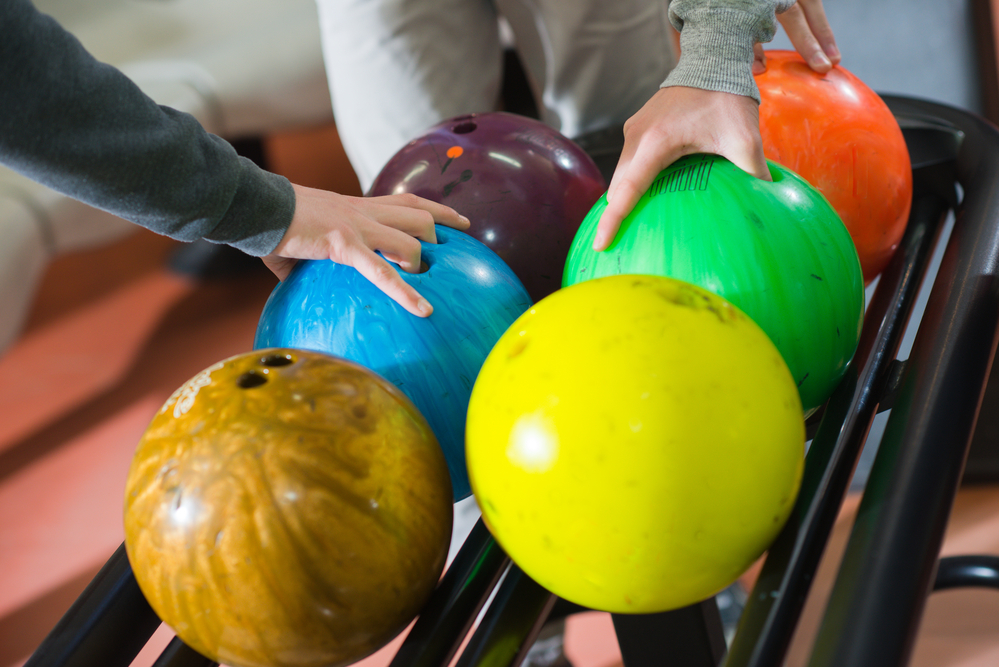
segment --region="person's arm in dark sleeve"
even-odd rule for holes
[[[205,131],[194,117],[156,104],[120,71],[93,58],[74,37],[51,18],[38,12],[29,0],[0,0],[0,163],[52,189],[172,238],[189,242],[201,238],[226,244],[260,257],[282,281],[298,259],[322,259],[352,266],[412,314],[428,316],[433,308],[387,261],[410,273],[420,271],[421,241],[436,242],[435,222],[466,230],[470,222],[451,208],[413,195],[355,197],[294,185],[238,156],[226,141]]]
[[[28,0],[2,0],[3,18],[0,22],[0,163],[59,192],[167,236],[188,242],[200,238],[232,245],[252,255],[263,256],[275,249],[291,222],[295,207],[295,194],[291,184],[283,177],[264,171],[245,158],[239,157],[226,141],[205,131],[193,116],[156,104],[120,71],[93,58],[76,39],[51,18],[37,11]]]

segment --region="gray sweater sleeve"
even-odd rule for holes
[[[796,0],[672,0],[669,7],[669,20],[680,32],[681,58],[662,86],[685,86],[749,96],[760,102],[759,92],[752,74],[753,44],[772,41],[777,25],[776,14],[788,10]]]
[[[267,172],[237,154],[227,142],[205,131],[194,117],[156,104],[118,70],[95,60],[76,39],[51,18],[38,12],[29,0],[0,0],[0,157],[1,163],[62,193],[167,236],[188,242],[200,238],[231,245],[258,257],[270,253],[285,234],[294,212],[295,194],[287,179]]]

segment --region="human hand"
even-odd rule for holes
[[[419,272],[421,263],[421,240],[436,244],[435,222],[460,230],[469,229],[469,220],[447,206],[409,194],[374,197],[356,197],[295,185],[296,207],[291,224],[274,252],[261,259],[283,281],[298,259],[327,259],[353,267],[380,289],[414,315],[425,317],[432,313],[432,307],[386,260],[394,262],[403,270],[412,273]],[[385,258],[380,257],[375,251],[380,251]]]
[[[661,88],[624,126],[625,143],[607,193],[608,205],[600,219],[593,247],[597,251],[604,250],[613,240],[623,219],[628,215],[659,173],[679,158],[692,153],[711,153],[721,155],[752,175],[765,180],[771,180],[760,136],[758,106],[754,99],[745,96],[681,86]]]
[[[786,11],[777,15],[778,19],[798,53],[802,56],[811,69],[819,73],[826,73],[841,61],[841,55],[836,44],[833,33],[826,16],[822,0],[799,0]],[[761,44],[757,43],[754,47],[754,55],[753,74],[762,74],[766,69],[766,62],[764,50]]]

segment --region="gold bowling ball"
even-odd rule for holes
[[[340,665],[352,663],[377,650],[404,629],[425,604],[443,571],[451,534],[452,492],[444,455],[424,418],[401,392],[379,376],[354,363],[322,354],[286,349],[271,349],[235,356],[204,370],[177,390],[159,410],[139,443],[127,480],[124,514],[127,552],[137,580],[153,609],[188,645],[209,658],[234,667]]]

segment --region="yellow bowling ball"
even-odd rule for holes
[[[466,454],[472,487],[488,527],[512,559],[533,579],[562,598],[594,609],[622,613],[649,613],[678,608],[706,599],[733,582],[768,548],[788,517],[799,488],[804,460],[804,426],[798,390],[780,353],[755,323],[725,300],[695,286],[663,277],[623,275],[582,282],[546,297],[514,322],[490,353],[473,388],[468,413]]]

